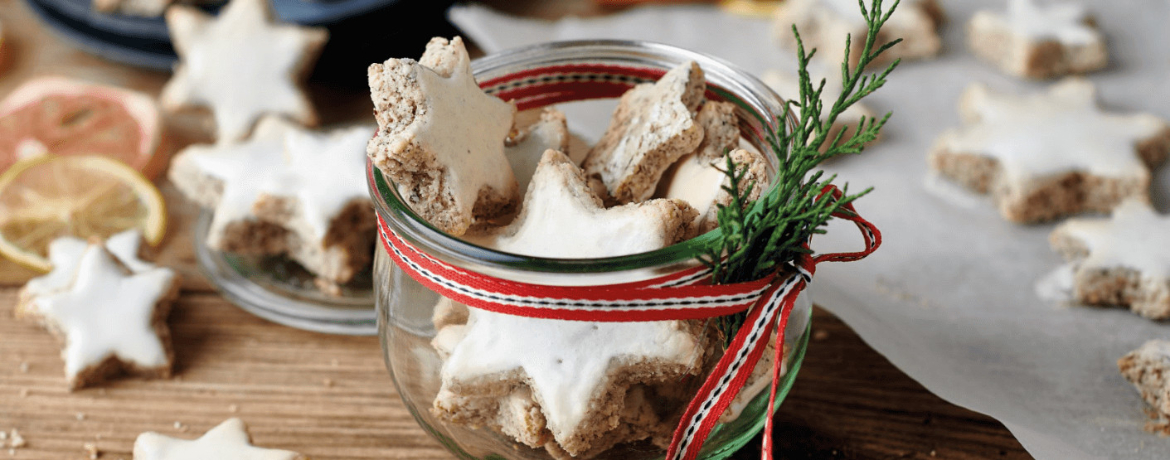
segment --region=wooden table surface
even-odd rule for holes
[[[199,274],[192,256],[190,231],[195,210],[164,181],[160,185],[170,205],[169,235],[156,252],[158,262],[175,268],[184,275],[184,290],[169,319],[175,342],[177,376],[169,380],[122,380],[72,393],[66,390],[57,340],[38,327],[12,319],[17,289],[34,273],[0,260],[0,431],[18,430],[28,444],[15,450],[0,449],[0,458],[67,460],[89,458],[84,445],[95,444],[104,459],[129,459],[135,436],[147,430],[190,439],[231,416],[244,418],[257,445],[301,451],[315,459],[449,458],[448,453],[418,427],[400,402],[386,371],[376,338],[331,336],[282,327],[247,314],[223,300]],[[777,457],[793,459],[922,459],[1031,458],[999,422],[940,400],[894,367],[831,314],[817,308],[813,319],[814,338],[794,388],[776,418]],[[82,53],[44,29],[21,1],[0,0],[0,19],[6,36],[0,97],[31,75],[58,74],[121,85],[156,94],[169,75],[119,66]],[[368,95],[314,87],[312,92],[327,124],[369,116]],[[187,114],[168,118],[169,151],[207,138],[202,130],[209,124],[205,114]],[[551,18],[569,11],[597,13],[585,2],[495,2],[510,12]],[[758,444],[752,443],[737,458],[758,458]]]

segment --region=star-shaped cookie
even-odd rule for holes
[[[613,428],[607,420],[620,409],[630,384],[668,381],[698,372],[704,352],[699,323],[672,321],[640,323],[594,323],[527,318],[469,309],[466,325],[446,325],[456,337],[446,337],[439,349],[450,349],[441,371],[443,386],[434,408],[438,416],[454,421],[479,406],[467,405],[485,398],[507,398],[518,385],[528,386],[557,446],[575,455],[589,450],[593,440]],[[581,170],[560,152],[548,150],[538,167],[518,218],[482,244],[503,251],[545,257],[574,258],[624,255],[662,248],[681,239],[694,211],[679,201],[657,200],[605,209],[589,189]],[[515,420],[510,425],[527,426],[526,420]]]
[[[308,460],[303,455],[290,451],[257,447],[252,445],[244,423],[239,418],[231,418],[208,431],[201,437],[194,440],[175,439],[155,432],[148,432],[140,434],[134,443],[133,456],[135,460],[208,460],[212,459],[235,460]]]
[[[284,142],[285,163],[281,172],[273,175],[261,187],[261,192],[252,209],[260,220],[278,225],[291,232],[287,249],[291,256],[323,279],[338,283],[346,282],[369,263],[372,257],[376,222],[365,179],[366,144],[375,131],[373,125],[362,125],[321,133],[313,133],[297,130],[286,132]]]
[[[421,60],[393,59],[369,66],[368,79],[379,128],[378,135],[369,141],[368,154],[374,164],[393,181],[403,199],[428,222],[453,235],[462,235],[477,218],[488,218],[513,210],[518,192],[517,184],[504,152],[504,143],[513,125],[514,106],[485,93],[478,86],[471,72],[470,60],[460,36],[449,41],[439,38],[431,39]]]
[[[568,131],[566,117],[562,112],[550,108],[542,111],[539,118],[536,122],[520,131],[506,142],[505,154],[510,164],[518,184],[521,197],[525,194],[532,177],[545,151],[551,149],[568,154],[567,150],[569,143],[570,135]]]
[[[246,138],[257,121],[265,114],[283,115],[304,125],[312,126],[317,123],[316,113],[302,86],[328,37],[327,30],[279,23],[274,19],[269,0],[233,0],[220,11],[219,17],[213,17],[192,6],[176,5],[167,10],[165,17],[176,51],[180,58],[173,77],[162,90],[159,101],[165,109],[174,110],[190,106],[208,106],[214,114],[218,142],[234,142]]]
[[[855,66],[863,51],[866,33],[866,25],[857,0],[786,0],[777,7],[773,21],[775,38],[784,47],[796,50],[796,41],[792,30],[794,25],[799,31],[806,50],[817,49],[817,56],[837,63],[844,56],[847,36],[851,36],[850,65]],[[924,59],[937,55],[941,49],[941,39],[937,31],[946,18],[943,10],[936,0],[902,0],[894,13],[881,29],[876,42],[880,44],[901,38],[901,43],[882,54],[879,63],[900,59]],[[888,11],[894,2],[883,2],[883,9]],[[867,12],[872,2],[864,1]]]
[[[1072,219],[1058,226],[1050,236],[1052,247],[1063,254],[1073,265],[1073,292],[1076,299],[1084,304],[1125,306],[1144,317],[1155,319],[1170,319],[1170,216],[1161,216],[1150,206],[1140,201],[1132,200],[1118,205],[1110,218],[1088,218]]]
[[[662,178],[655,195],[670,199],[678,199],[686,202],[698,211],[692,224],[697,233],[704,233],[718,227],[717,213],[720,206],[725,206],[731,203],[732,197],[723,187],[729,187],[729,182],[724,171],[727,167],[726,158],[722,156],[712,158],[702,156],[701,151],[684,157],[669,168]],[[751,190],[747,197],[749,202],[757,199],[770,185],[767,162],[763,156],[753,150],[735,149],[730,152],[731,159],[740,171],[746,171],[741,183],[741,192],[751,185]]]
[[[1107,52],[1104,40],[1084,6],[1072,3],[1038,4],[1033,0],[1010,0],[1006,13],[984,10],[978,11],[972,18],[968,26],[968,44],[977,56],[994,64],[1008,74],[1030,78],[1051,78],[1072,73],[1085,73],[1103,68],[1107,63]]]
[[[171,162],[168,177],[188,198],[206,208],[214,209],[206,244],[215,250],[247,254],[280,254],[287,250],[287,231],[277,225],[259,220],[253,212],[253,207],[271,178],[285,171],[284,143],[286,134],[297,129],[296,125],[280,117],[268,116],[259,122],[252,137],[246,141],[211,145],[192,145],[179,152]]]
[[[169,177],[187,197],[205,207],[215,209],[206,244],[216,250],[245,254],[288,255],[320,278],[326,291],[335,291],[334,285],[349,282],[371,259],[375,225],[374,216],[364,178],[365,144],[374,131],[373,126],[361,126],[320,133],[308,132],[285,120],[271,116],[261,120],[252,139],[240,143],[191,146],[179,153],[172,162]]]
[[[1120,115],[1101,111],[1096,105],[1094,86],[1088,81],[1070,78],[1053,85],[1045,92],[1022,95],[997,93],[980,84],[974,84],[965,91],[960,102],[960,111],[965,122],[963,127],[946,131],[936,140],[928,159],[931,169],[977,193],[991,193],[1005,219],[1015,222],[1037,222],[1086,211],[1108,212],[1125,198],[1149,201],[1150,169],[1165,160],[1170,147],[1170,128],[1165,121],[1151,114]]]
[[[657,82],[640,84],[623,94],[604,134],[588,153],[582,165],[587,175],[600,180],[617,203],[629,203],[649,198],[665,169],[684,155],[695,151],[703,140],[704,130],[695,119],[695,114],[703,100],[706,84],[703,72],[695,62],[691,61],[679,65],[662,76]]]
[[[179,290],[174,272],[164,268],[148,268],[134,274],[101,244],[87,244],[76,263],[66,259],[76,248],[72,241],[55,246],[54,263],[62,262],[56,270],[63,271],[74,267],[74,276],[67,285],[60,285],[61,276],[55,271],[47,281],[25,290],[25,303],[18,311],[21,316],[37,320],[63,339],[65,345],[62,354],[65,364],[65,374],[72,388],[76,389],[98,381],[121,371],[148,377],[165,377],[170,375],[173,354],[165,321],[170,305]]]

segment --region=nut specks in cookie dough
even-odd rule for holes
[[[1067,79],[1042,92],[1022,95],[1000,93],[975,83],[965,91],[960,102],[960,111],[965,122],[963,127],[946,131],[937,139],[928,159],[931,168],[945,177],[975,192],[991,194],[1005,219],[1015,222],[1038,222],[1087,211],[1108,212],[1127,198],[1149,202],[1150,169],[1164,161],[1170,149],[1170,128],[1164,120],[1151,114],[1122,115],[1104,112],[1096,106],[1094,85],[1082,79]]]
[[[177,439],[154,432],[141,433],[134,443],[133,456],[135,460],[193,460],[216,459],[251,460],[308,460],[305,456],[298,453],[284,450],[261,448],[251,444],[244,422],[237,418],[232,418],[207,431],[202,437],[194,440]]]
[[[162,90],[159,101],[165,109],[174,110],[194,106],[208,106],[214,114],[217,139],[221,142],[234,142],[246,138],[257,121],[265,114],[283,115],[301,124],[311,126],[317,124],[317,115],[302,86],[329,36],[327,30],[280,23],[275,18],[268,0],[232,0],[215,18],[193,6],[177,5],[168,9],[165,16],[175,49],[180,58],[173,77]]]
[[[1085,73],[1101,69],[1108,63],[1108,57],[1104,39],[1084,6],[1075,3],[1037,4],[1036,0],[1010,0],[1006,12],[983,10],[975,13],[968,26],[968,43],[973,52],[982,59],[992,63],[1008,74],[1029,78],[1051,78],[1069,74]]]
[[[1073,265],[1073,293],[1076,300],[1084,304],[1127,306],[1139,315],[1152,319],[1170,319],[1170,217],[1160,215],[1148,205],[1132,199],[1116,207],[1111,218],[1084,218],[1072,219],[1055,228],[1050,238],[1053,248],[1062,253]]]
[[[457,37],[450,41],[439,38],[432,39],[420,60],[394,59],[370,66],[368,73],[371,94],[379,127],[378,135],[369,142],[368,153],[373,163],[396,184],[399,192],[416,213],[443,230],[454,235],[463,235],[477,218],[488,218],[512,211],[519,188],[504,152],[504,142],[512,128],[515,109],[512,105],[485,93],[480,89],[471,73],[470,60],[461,38]]]

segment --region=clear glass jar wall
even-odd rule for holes
[[[442,360],[431,343],[437,333],[432,318],[440,296],[418,283],[393,263],[382,244],[378,244],[374,268],[374,284],[380,337],[386,363],[402,400],[422,427],[460,458],[509,458],[540,459],[553,458],[546,450],[530,448],[488,427],[472,427],[441,421],[430,411],[441,386]],[[610,41],[583,41],[545,44],[498,53],[473,61],[473,71],[481,85],[487,82],[508,82],[510,76],[541,75],[540,69],[579,67],[616,76],[608,80],[632,83],[646,80],[647,69],[660,72],[690,60],[698,62],[707,77],[709,95],[736,103],[743,140],[765,154],[774,170],[776,157],[766,136],[777,131],[781,106],[780,98],[755,78],[715,58],[664,45],[640,42]],[[370,187],[378,213],[391,229],[421,251],[455,266],[514,281],[547,285],[584,286],[638,281],[689,267],[711,233],[654,252],[602,259],[547,259],[507,254],[476,246],[435,229],[410,210],[375,168],[370,173]],[[703,448],[703,458],[724,458],[748,442],[763,426],[768,396],[766,383],[744,388],[755,396],[736,409],[737,416],[716,427]],[[803,297],[791,315],[785,336],[785,372],[777,399],[778,406],[794,380],[807,344],[811,304]],[[647,442],[617,446],[595,458],[654,458],[663,456],[663,451]],[[553,98],[534,97],[519,104],[521,109],[569,101],[579,96],[563,95]],[[562,73],[561,80],[583,80],[578,76]],[[619,87],[606,96],[616,97],[624,88]],[[594,97],[604,92],[586,91]],[[505,83],[485,90],[509,86]]]

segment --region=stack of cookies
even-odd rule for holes
[[[569,152],[564,114],[548,108],[532,126],[517,126],[514,106],[482,92],[473,78],[463,41],[435,38],[420,60],[394,59],[370,66],[369,81],[380,132],[368,144],[368,155],[397,188],[399,195],[421,216],[448,233],[500,251],[536,257],[593,258],[627,255],[666,247],[714,227],[716,206],[729,202],[725,174],[717,168],[726,165],[725,153],[748,172],[756,194],[767,187],[768,163],[758,152],[740,147],[739,121],[732,104],[704,99],[706,85],[702,69],[691,61],[668,71],[656,82],[637,85],[624,94],[601,141],[585,152]],[[665,448],[687,402],[723,349],[717,333],[700,321],[594,323],[518,317],[479,310],[442,298],[434,310],[435,337],[432,345],[442,360],[441,385],[433,402],[432,414],[446,423],[491,429],[526,446],[545,449],[556,457],[590,458],[622,443],[651,442]]]

